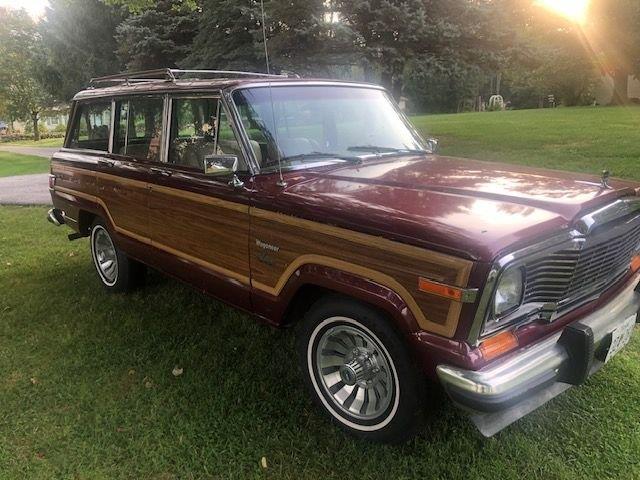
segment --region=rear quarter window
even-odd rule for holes
[[[110,100],[90,102],[80,103],[76,106],[67,148],[94,150],[107,152],[109,148],[112,109]]]

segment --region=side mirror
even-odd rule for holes
[[[433,138],[429,138],[426,142],[429,149],[430,149],[431,153],[438,153],[439,149],[439,143],[438,139]]]
[[[233,155],[218,155],[214,154],[205,156],[204,161],[204,173],[207,175],[218,175],[234,173],[238,170],[238,157]]]

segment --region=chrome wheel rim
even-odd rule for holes
[[[116,282],[118,275],[118,264],[116,250],[111,238],[107,231],[101,226],[96,226],[92,232],[92,248],[95,265],[104,283],[111,287]]]
[[[397,382],[394,365],[387,351],[376,336],[350,319],[343,319],[349,322],[337,324],[325,330],[320,334],[316,350],[315,360],[316,377],[324,393],[324,396],[338,412],[361,423],[374,423],[380,419],[384,419],[392,404],[397,398]]]

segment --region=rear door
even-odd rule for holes
[[[155,247],[177,257],[181,263],[173,273],[192,283],[199,284],[208,292],[247,310],[250,306],[248,242],[249,238],[249,174],[246,162],[225,110],[218,96],[175,96],[167,98],[167,117],[169,121],[162,162],[151,167],[149,182],[149,224],[152,243]],[[204,175],[204,158],[213,154],[238,156],[237,178],[245,185],[232,185],[233,175],[229,172],[213,175]]]
[[[90,196],[85,198],[100,205],[107,220],[111,222],[117,233],[139,239],[148,239],[147,185],[146,180],[148,169],[138,163],[136,159],[119,153],[114,153],[114,145],[119,135],[124,135],[120,130],[120,112],[118,112],[118,102],[109,98],[78,102],[75,108],[69,137],[65,151],[74,151],[81,155],[69,157],[69,159],[83,159],[83,168],[93,171],[93,188],[87,192]]]

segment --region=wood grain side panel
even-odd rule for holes
[[[148,205],[148,189],[145,182],[131,181],[128,179],[97,173],[97,195],[106,205],[112,218],[113,223],[122,229],[132,232],[138,236],[149,237],[148,214],[147,203]]]
[[[249,206],[233,203],[231,208],[214,200],[218,199],[199,195],[195,198],[178,190],[160,187],[152,185],[149,200],[151,206],[150,225],[150,235],[154,241],[216,266],[224,272],[233,272],[235,277],[248,280],[250,274],[248,244],[249,240]]]
[[[83,192],[91,195],[95,195],[97,187],[97,181],[96,172],[87,169],[75,168],[54,162],[51,163],[51,173],[56,176],[56,186],[57,186]]]
[[[403,298],[423,329],[450,337],[455,333],[461,307],[460,303],[418,291],[417,286],[419,276],[430,278],[450,285],[465,286],[472,266],[469,261],[376,237],[276,213],[252,208],[251,254],[252,286],[273,295],[278,295],[291,276],[303,264],[318,264],[337,268],[369,279],[390,288]],[[275,252],[258,244],[256,240],[280,248]]]

